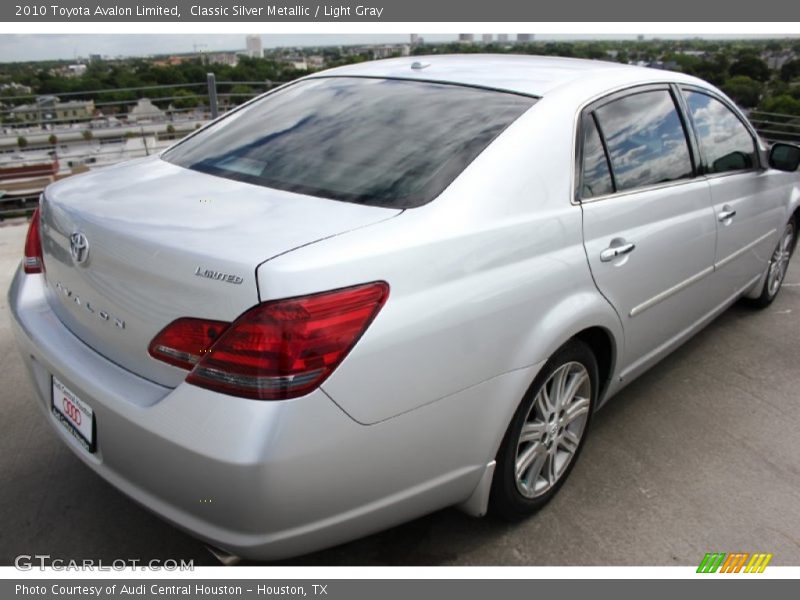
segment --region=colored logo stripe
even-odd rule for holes
[[[720,571],[722,573],[739,573],[745,562],[749,557],[749,553],[730,553],[723,564]]]
[[[706,553],[696,572],[699,573],[715,573],[722,563],[726,556],[726,553]]]
[[[753,555],[744,572],[747,573],[763,573],[773,556],[773,554],[763,553],[753,554]]]
[[[706,553],[696,571],[698,573],[737,573],[741,572],[748,573],[763,573],[769,563],[773,557],[773,554],[765,553],[756,553],[752,554],[746,553]]]

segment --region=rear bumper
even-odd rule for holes
[[[288,557],[344,542],[465,500],[475,488],[503,433],[504,411],[490,411],[486,399],[521,394],[530,379],[527,370],[515,371],[371,427],[356,423],[320,390],[293,401],[262,402],[226,396],[183,383],[174,389],[159,386],[113,364],[80,341],[58,319],[45,300],[43,275],[26,275],[19,270],[8,293],[15,336],[47,420],[64,443],[92,469],[129,496],[177,526],[210,543],[241,556],[263,559]],[[50,414],[51,378],[54,374],[95,411],[97,451],[90,455]]]

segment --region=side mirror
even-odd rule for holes
[[[772,145],[769,154],[769,165],[773,168],[783,171],[792,172],[796,171],[800,165],[800,147],[790,144],[778,142]]]

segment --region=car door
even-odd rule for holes
[[[683,87],[682,91],[698,142],[702,172],[707,176],[718,229],[714,279],[717,295],[725,299],[735,295],[765,270],[781,231],[785,205],[781,192],[772,182],[769,171],[761,168],[756,138],[744,121],[728,103],[712,92],[701,88]]]
[[[622,354],[622,377],[633,376],[654,362],[713,308],[708,293],[715,255],[716,223],[710,199],[708,182],[697,174],[692,141],[677,103],[677,91],[668,85],[640,87],[616,94],[591,105],[584,110],[581,121],[579,172],[576,192],[583,211],[584,243],[590,268],[598,288],[619,313],[625,332],[625,348]]]

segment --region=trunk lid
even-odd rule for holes
[[[357,205],[271,189],[188,170],[151,157],[64,180],[48,187],[42,204],[41,227],[48,301],[63,323],[83,342],[120,366],[160,384],[172,387],[183,381],[187,372],[153,359],[148,353],[148,345],[160,330],[175,319],[186,316],[231,321],[260,300],[255,271],[260,263],[292,249],[393,217],[402,211]]]

